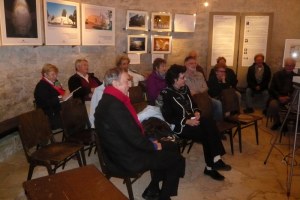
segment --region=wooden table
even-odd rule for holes
[[[62,172],[56,174],[35,179],[24,182],[23,185],[25,192],[29,200],[95,200],[124,200],[129,199],[122,194],[110,181],[106,179],[104,175],[93,165],[89,165],[84,167],[74,169]]]

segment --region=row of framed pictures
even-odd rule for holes
[[[171,53],[172,45],[172,36],[171,36],[152,35],[151,38],[151,53],[156,54],[166,54]],[[147,53],[147,49],[148,39],[147,35],[142,34],[140,35],[128,35],[127,49],[127,53],[133,53],[138,54]]]
[[[49,45],[115,45],[115,8],[87,4],[62,0],[0,0],[0,7],[1,38],[3,45],[40,45],[44,44]],[[148,31],[148,13],[143,11],[127,10],[126,29]],[[172,15],[168,13],[153,12],[151,16],[152,20],[151,27],[152,31],[172,31]],[[176,14],[174,24],[175,31],[189,32],[193,32],[195,27],[195,15],[184,15]],[[42,33],[42,28],[44,33]],[[42,16],[43,9],[43,18]]]
[[[148,12],[144,11],[127,10],[126,25],[126,29],[133,30],[137,30],[148,31],[149,29],[149,22],[149,17]],[[151,31],[167,32],[171,32],[172,30],[172,26],[173,22],[171,13],[161,12],[152,12],[151,15]],[[191,15],[185,14],[175,14],[174,19],[174,31],[177,32],[194,32],[195,30],[196,18],[196,14]]]

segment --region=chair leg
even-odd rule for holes
[[[241,125],[239,124],[236,131],[237,131],[239,140],[239,148],[241,154],[242,152],[242,140],[241,129]]]
[[[31,180],[32,176],[35,166],[35,165],[30,164],[28,173],[27,180]]]
[[[228,131],[230,138],[231,151],[232,155],[234,155],[234,151],[233,142],[233,134],[232,130],[233,129],[229,130],[229,133]]]
[[[190,142],[189,147],[187,153],[189,153],[194,143],[192,140],[191,143]]]
[[[132,190],[132,186],[130,178],[125,178],[124,180],[128,191],[129,199],[130,200],[134,200],[133,191]]]
[[[257,122],[256,120],[254,124],[255,126],[256,142],[258,146],[259,143],[258,132],[258,127]]]
[[[49,175],[55,174],[56,170],[56,169],[55,167],[52,171],[51,165],[46,165],[47,170]]]
[[[83,147],[80,151],[83,165],[86,166],[86,161],[84,149]]]
[[[76,155],[79,166],[82,167],[83,166],[82,163],[81,157],[79,152],[77,152]]]

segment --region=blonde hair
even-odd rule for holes
[[[120,55],[122,56],[118,56],[116,60],[116,66],[119,67],[120,67],[122,60],[127,60],[129,64],[130,62],[130,60],[128,56],[126,55]]]
[[[52,71],[55,71],[53,72],[58,73],[59,70],[58,69],[56,66],[48,63],[44,64],[44,65],[41,72],[42,76],[44,76],[45,72],[47,74]]]
[[[78,67],[80,66],[82,61],[89,62],[84,58],[80,59],[77,59],[75,62],[75,69],[77,72]]]

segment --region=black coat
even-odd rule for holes
[[[162,105],[161,109],[163,116],[168,123],[176,125],[173,131],[173,132],[177,134],[181,133],[185,124],[186,120],[189,119],[194,116],[194,112],[198,111],[199,113],[200,111],[196,105],[193,101],[190,92],[189,88],[185,85],[181,90],[181,92],[176,91],[176,89],[172,88],[169,87],[163,90],[160,94],[162,98]],[[186,108],[192,112],[188,113]]]
[[[260,91],[267,90],[268,88],[269,83],[271,79],[271,72],[270,68],[267,64],[263,63],[264,71],[262,81],[261,83],[257,83],[257,81],[255,77],[255,65],[256,65],[255,63],[248,68],[247,79],[248,87],[256,91],[256,86],[260,86]]]
[[[132,172],[139,172],[147,169],[151,161],[148,155],[157,152],[152,142],[145,137],[141,132],[140,127],[136,123],[133,117],[124,104],[116,98],[112,96],[107,94],[103,94],[102,99],[100,100],[95,112],[95,127],[108,159],[107,161],[110,166],[109,167],[116,165],[122,169]]]
[[[61,106],[58,98],[59,94],[51,85],[44,80],[40,80],[36,86],[35,88],[34,95],[36,105],[39,109],[40,107],[48,117],[50,121],[52,129],[62,128],[61,127],[61,121],[60,114]]]

